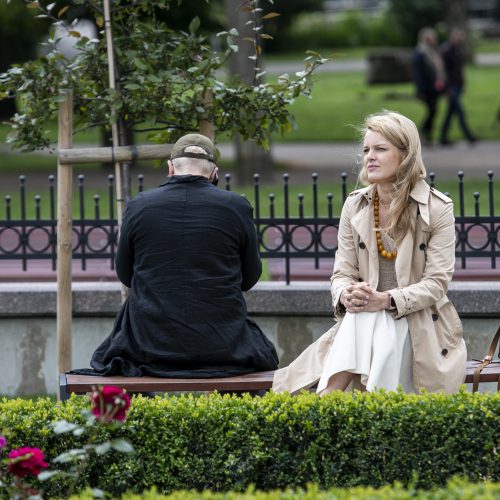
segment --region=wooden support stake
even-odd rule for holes
[[[200,134],[202,134],[214,141],[214,128],[213,124],[208,119],[208,113],[205,111],[199,118],[198,122]],[[205,109],[211,108],[213,101],[213,94],[210,89],[206,89],[201,93],[200,98],[201,103]]]
[[[172,146],[168,144],[163,145],[125,146],[119,146],[114,148],[108,147],[90,147],[82,148],[62,149],[58,150],[59,162],[63,164],[77,164],[101,162],[110,162],[115,160],[119,162],[130,162],[134,160],[152,160],[169,158]]]
[[[111,19],[110,0],[104,0],[103,6],[104,8],[104,17],[108,64],[109,86],[112,90],[116,90],[115,65],[112,31],[111,24]],[[121,227],[122,220],[124,209],[122,189],[121,167],[120,162],[115,161],[115,179],[117,210],[117,223],[120,230]],[[119,138],[116,111],[113,106],[111,110],[112,120],[111,128],[112,134],[112,143],[114,148],[119,147]]]
[[[57,182],[58,203],[57,212],[57,325],[57,364],[58,374],[71,370],[71,333],[72,311],[72,175],[72,166],[68,164],[64,165],[58,161]],[[64,101],[59,104],[58,123],[58,148],[63,149],[68,149],[72,147],[73,118],[73,100],[71,92]]]

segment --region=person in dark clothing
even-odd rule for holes
[[[452,118],[455,114],[458,118],[460,127],[465,137],[471,144],[475,143],[477,139],[468,127],[466,120],[465,113],[460,100],[464,87],[464,78],[465,50],[464,46],[465,40],[465,34],[462,29],[454,28],[451,33],[448,41],[443,44],[441,50],[446,76],[446,85],[448,101],[448,106],[444,121],[442,125],[440,139],[441,145],[451,145],[448,137],[449,129]]]
[[[121,282],[131,289],[117,317],[112,333],[95,351],[90,363],[95,373],[104,375],[149,376],[195,378],[231,376],[277,368],[278,358],[274,347],[254,321],[248,317],[243,292],[255,285],[261,274],[261,264],[251,206],[242,196],[216,187],[217,172],[215,147],[209,139],[199,134],[188,134],[177,141],[172,148],[168,180],[158,188],[141,193],[128,203],[124,216],[116,257],[116,271]]]
[[[412,69],[417,98],[425,104],[426,108],[426,114],[420,129],[422,136],[422,142],[427,145],[432,145],[434,120],[437,110],[438,99],[444,88],[445,84],[444,79],[444,70],[442,60],[437,49],[437,36],[435,30],[431,28],[423,28],[419,33],[419,42],[413,53],[412,60]]]

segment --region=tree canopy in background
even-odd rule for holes
[[[102,1],[75,0],[44,5],[37,2],[27,2],[30,7],[55,23],[48,43],[55,48],[43,57],[15,66],[0,76],[0,98],[16,96],[21,110],[11,119],[13,132],[8,139],[15,147],[26,150],[48,147],[53,139],[47,132],[47,126],[57,115],[58,104],[70,90],[74,93],[75,130],[103,126],[109,128],[116,115],[131,131],[149,131],[149,139],[161,142],[172,142],[186,132],[197,130],[201,118],[214,124],[216,134],[237,133],[267,147],[271,133],[278,131],[283,133],[293,128],[294,120],[288,108],[296,97],[311,94],[311,72],[324,61],[318,54],[311,54],[306,62],[304,71],[293,76],[283,75],[274,82],[248,85],[233,80],[229,82],[221,74],[231,53],[238,50],[238,44],[250,42],[240,39],[236,30],[225,30],[216,34],[221,50],[215,51],[206,35],[202,33],[197,7],[202,6],[201,13],[205,13],[205,2],[195,2],[190,13],[191,20],[186,30],[172,28],[167,22],[170,14],[180,11],[183,3],[176,0],[138,1],[114,0],[112,7],[112,21],[117,73],[117,90],[109,89],[107,58],[103,17]],[[83,7],[90,12],[100,32],[98,38],[92,39],[78,33],[75,15]],[[69,36],[76,38],[77,56],[69,60],[57,48],[56,27],[66,27]],[[246,0],[241,6],[253,11],[264,19],[277,16],[254,1]],[[253,45],[258,52],[267,35],[256,26]],[[207,101],[202,97],[208,93],[213,97]]]
[[[33,11],[26,8],[25,3],[21,0],[14,0],[8,4],[4,1],[0,1],[0,73],[7,70],[13,63],[21,63],[36,57],[36,47],[48,30],[48,23],[35,18]],[[15,111],[15,107],[13,102],[7,101],[0,101],[0,118],[9,118]]]
[[[416,44],[418,32],[421,28],[426,26],[433,27],[444,20],[446,9],[446,5],[445,0],[389,0],[389,15],[394,21],[401,36],[401,40],[404,45],[411,46]]]

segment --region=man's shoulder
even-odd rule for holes
[[[225,202],[226,203],[234,206],[243,208],[247,207],[251,207],[250,202],[246,198],[246,197],[238,193],[231,191],[225,190],[220,188],[216,188],[210,190],[213,196],[219,198],[221,202]]]
[[[129,200],[127,204],[127,208],[130,207],[136,207],[141,206],[148,203],[160,195],[164,189],[164,186],[154,188],[150,189],[137,193],[134,197]]]

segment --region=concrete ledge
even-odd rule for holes
[[[282,282],[261,282],[245,295],[249,313],[256,316],[331,316],[332,310],[329,282],[299,282],[288,285]],[[56,311],[57,283],[0,283],[0,317],[55,317]],[[454,282],[450,284],[449,297],[461,317],[500,317],[500,282]],[[73,287],[73,312],[75,317],[110,317],[115,316],[120,306],[120,284],[115,282],[74,282]]]

